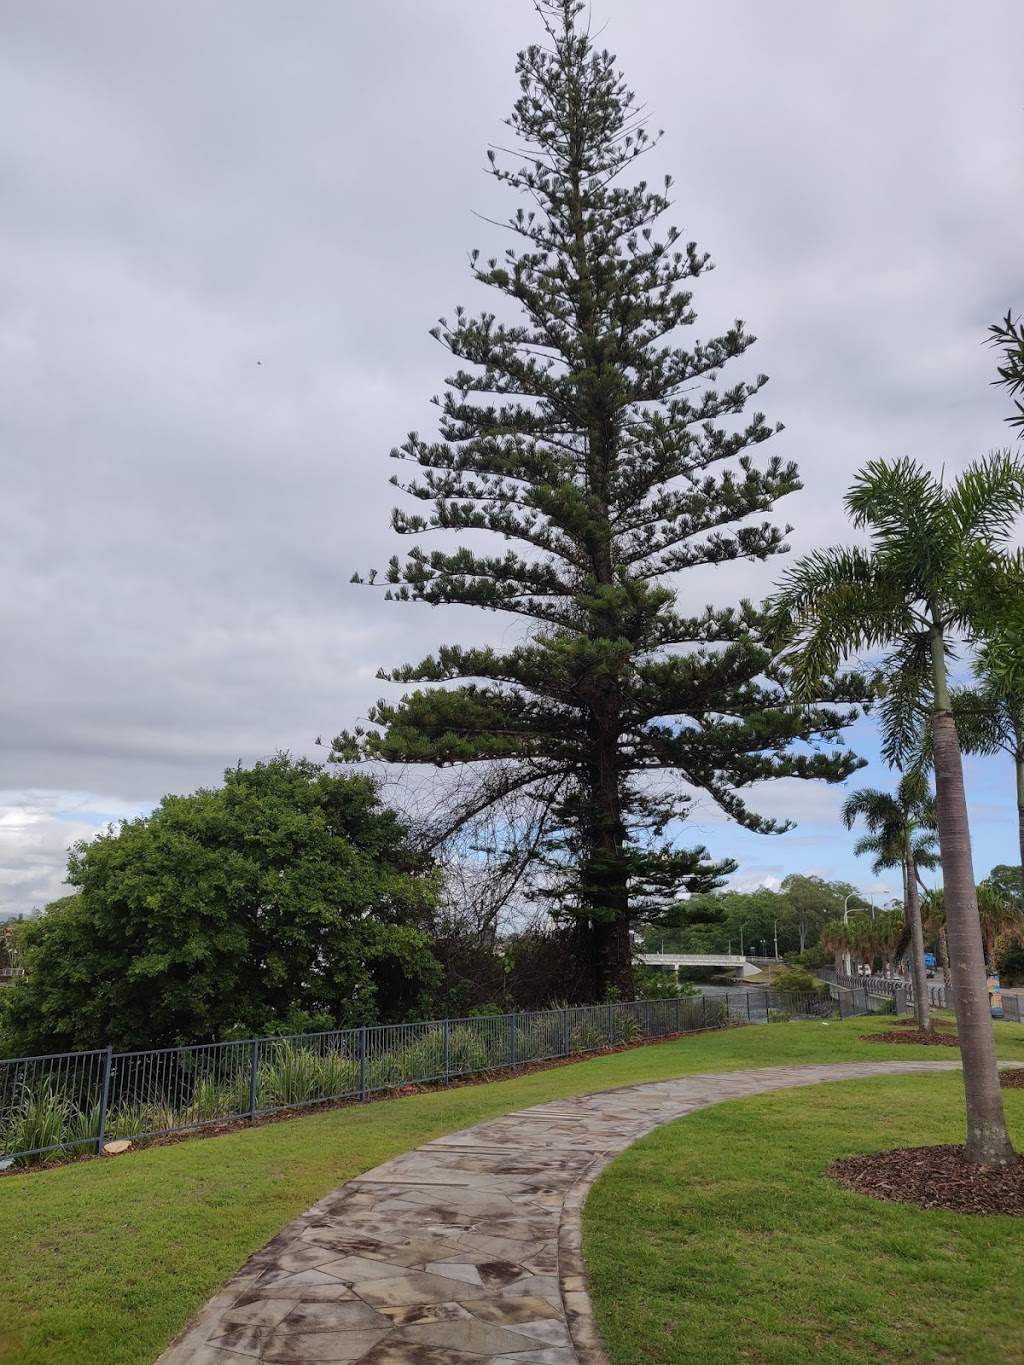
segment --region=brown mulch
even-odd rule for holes
[[[859,1036],[861,1041],[903,1044],[921,1044],[931,1046],[959,1047],[959,1035],[939,1031],[927,1032],[911,1027],[904,1026],[887,1031]]]
[[[1000,1083],[1005,1088],[1020,1088],[1024,1089],[1024,1067],[1020,1067],[1012,1069],[1001,1070],[1000,1075]]]
[[[828,1168],[828,1175],[856,1192],[876,1199],[965,1214],[996,1215],[1024,1217],[1024,1161],[1012,1167],[982,1167],[966,1162],[963,1147],[951,1144],[914,1148],[906,1148],[839,1159]]]

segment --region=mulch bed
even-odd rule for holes
[[[966,1162],[963,1147],[957,1145],[937,1145],[925,1147],[900,1149],[840,1159],[832,1163],[826,1174],[856,1192],[876,1199],[965,1214],[996,1215],[1024,1217],[1024,1162],[1011,1167],[982,1167]]]
[[[1024,1089],[1024,1067],[1000,1071],[1000,1083],[1005,1088],[1020,1088]]]
[[[860,1041],[900,1044],[920,1044],[931,1046],[959,1047],[959,1038],[957,1034],[938,1031],[928,1032],[911,1027],[900,1027],[888,1031],[860,1036]]]

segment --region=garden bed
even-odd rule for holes
[[[861,1035],[861,1041],[906,1045],[911,1043],[930,1046],[960,1047],[958,1034],[939,1031],[930,1032],[904,1026],[877,1033]]]
[[[965,1214],[1024,1217],[1024,1162],[1008,1167],[983,1167],[966,1161],[962,1145],[943,1145],[896,1149],[884,1152],[843,1158],[832,1163],[827,1172],[831,1177],[858,1193],[876,1199]]]

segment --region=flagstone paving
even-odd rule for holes
[[[656,1127],[698,1109],[730,1099],[832,1080],[956,1069],[958,1061],[808,1065],[691,1076],[555,1101],[475,1125],[391,1160],[338,1189],[290,1224],[231,1279],[160,1359],[159,1365],[232,1365],[355,1362],[367,1365],[607,1365],[608,1359],[594,1321],[582,1261],[580,1216],[587,1190],[610,1159]]]

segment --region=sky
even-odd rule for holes
[[[492,302],[468,277],[468,251],[501,249],[503,233],[485,221],[516,206],[482,171],[516,94],[514,52],[539,35],[529,0],[378,0],[366,5],[268,0],[12,0],[0,19],[0,779],[0,915],[43,905],[61,893],[68,844],[149,809],[164,795],[217,784],[225,767],[285,750],[317,756],[314,741],[352,725],[384,691],[377,668],[418,659],[448,639],[507,640],[509,620],[464,610],[388,604],[348,580],[403,548],[389,530],[389,451],[410,429],[431,432],[447,358],[427,331],[459,302],[476,311]],[[1024,11],[1018,0],[834,0],[719,0],[593,0],[592,21],[665,136],[645,172],[675,176],[672,221],[713,256],[717,268],[696,285],[697,336],[709,336],[741,316],[759,339],[748,359],[771,377],[762,406],[787,428],[767,449],[799,463],[806,487],[779,505],[795,552],[848,538],[840,496],[864,460],[905,455],[950,473],[1013,438],[984,337],[987,324],[1024,308],[1024,102],[1020,82]],[[844,790],[786,781],[761,794],[760,809],[798,821],[783,838],[748,835],[701,801],[683,838],[740,860],[735,886],[775,885],[789,870],[850,879],[883,893],[836,819]],[[1006,760],[967,762],[978,874],[1016,858],[1012,774]],[[786,560],[688,574],[678,588],[694,609],[762,596]],[[869,763],[852,784],[891,785],[867,721],[850,738]]]

